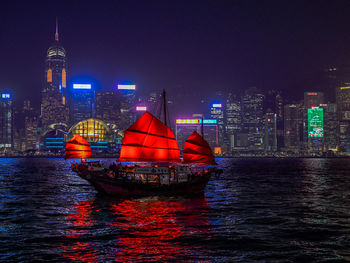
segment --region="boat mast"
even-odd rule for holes
[[[164,123],[167,127],[167,119],[166,104],[166,92],[164,88],[163,91],[163,97],[164,111]]]
[[[204,119],[202,114],[201,130],[201,134],[204,139]]]

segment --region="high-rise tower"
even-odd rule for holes
[[[52,46],[48,50],[46,55],[45,70],[45,77],[43,90],[42,94],[41,117],[42,121],[42,125],[44,128],[49,125],[53,123],[68,123],[69,117],[69,110],[67,104],[66,98],[67,82],[66,59],[66,52],[59,41],[58,26],[57,19],[56,24],[55,40]]]
[[[2,150],[7,148],[9,149],[13,147],[13,122],[12,101],[12,94],[8,92],[2,92],[0,95],[0,149]]]

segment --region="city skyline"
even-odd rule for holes
[[[2,18],[3,33],[2,50],[6,50],[0,72],[0,85],[22,100],[27,97],[37,105],[39,101],[37,94],[41,91],[44,50],[52,43],[56,16],[59,20],[60,38],[68,53],[68,84],[80,79],[87,79],[95,84],[97,90],[111,90],[119,80],[131,80],[138,84],[141,89],[148,93],[166,87],[169,93],[190,90],[195,94],[211,94],[213,90],[220,90],[241,93],[248,87],[255,86],[265,91],[273,89],[282,91],[286,99],[298,99],[297,91],[322,91],[333,95],[334,91],[323,83],[323,70],[330,66],[342,66],[347,60],[346,11],[349,7],[345,1],[338,1],[330,5],[316,1],[285,3],[270,2],[262,4],[257,2],[245,3],[241,1],[231,3],[223,1],[215,2],[205,1],[200,4],[179,2],[174,4],[155,1],[144,3],[135,1],[135,5],[119,2],[102,6],[92,12],[93,7],[88,2],[84,5],[74,4],[67,6],[63,4],[52,10],[49,5],[42,5],[40,20],[33,17],[37,3],[26,7],[32,12],[15,9],[15,4],[8,3],[4,6],[5,14]]]

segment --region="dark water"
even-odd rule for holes
[[[240,159],[219,160],[220,165],[224,170],[224,174],[218,178],[212,178],[207,187],[205,196],[196,198],[176,197],[157,197],[124,199],[110,198],[97,195],[91,186],[70,171],[70,162],[57,159],[0,159],[0,262],[32,262],[36,261],[77,262],[126,262],[145,261],[202,262],[345,262],[350,260],[350,160],[342,159],[305,159],[287,160],[259,159],[244,160]]]

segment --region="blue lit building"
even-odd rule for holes
[[[12,94],[8,92],[3,92],[1,93],[0,102],[0,149],[11,149],[13,146],[13,117]]]
[[[88,119],[93,117],[94,107],[94,91],[91,86],[91,84],[73,84],[73,87],[71,92],[70,107],[70,112],[71,116],[70,119],[72,124],[75,124],[83,120]]]

